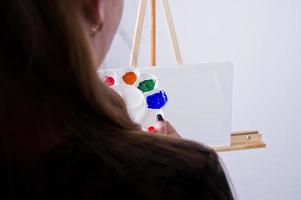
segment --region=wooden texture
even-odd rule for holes
[[[156,66],[156,0],[150,0],[150,21],[151,29],[150,27],[151,35],[151,61],[150,65],[152,66]]]
[[[226,152],[233,151],[244,150],[253,149],[264,148],[267,146],[266,145],[262,140],[262,135],[257,131],[246,131],[244,132],[236,132],[232,133],[231,138],[231,142],[230,146],[214,147],[213,148],[216,152],[220,153],[221,152]]]
[[[167,21],[172,42],[173,49],[177,64],[180,65],[182,65],[183,64],[182,57],[181,53],[177,36],[175,26],[173,20],[172,13],[171,15],[171,10],[169,5],[168,0],[162,0],[162,4],[163,4],[164,11]]]
[[[137,66],[138,64],[139,51],[140,49],[145,18],[147,4],[147,0],[142,0],[140,0],[137,18],[136,20],[136,24],[133,41],[130,62],[130,66]],[[168,1],[169,0],[162,0],[163,9],[166,17],[167,22],[172,43],[173,50],[177,65],[183,65],[182,57],[177,36],[176,31],[173,20],[170,7]],[[156,0],[148,0],[150,3],[150,48],[151,46],[150,53],[151,51],[150,60],[150,66],[156,66],[157,62],[156,60],[157,48],[156,22],[156,17],[157,13],[156,8]]]
[[[147,2],[147,0],[140,0],[138,12],[136,21],[136,25],[135,29],[133,42],[130,61],[130,66],[134,66],[136,67],[138,66],[139,48],[140,50],[142,35],[145,18]]]

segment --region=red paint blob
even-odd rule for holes
[[[113,77],[109,76],[107,78],[106,76],[105,83],[109,86],[113,86],[115,83],[115,81]]]
[[[148,132],[152,133],[156,131],[156,128],[152,126],[148,128]]]

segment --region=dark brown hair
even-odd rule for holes
[[[192,142],[147,135],[130,119],[123,101],[117,94],[100,82],[96,72],[96,66],[91,57],[91,48],[86,35],[79,23],[80,18],[72,0],[5,0],[1,2],[0,13],[1,20],[0,43],[0,166],[9,171],[15,166],[26,166],[40,159],[53,149],[61,144],[70,137],[78,137],[97,157],[116,171],[122,179],[134,181],[143,185],[147,181],[158,178],[174,180],[178,174],[190,174],[204,182],[204,187],[211,199],[233,199],[231,191],[225,175],[215,152],[201,145]],[[5,183],[12,189],[14,184]]]

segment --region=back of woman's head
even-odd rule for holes
[[[49,147],[61,141],[64,137],[90,121],[92,117],[98,120],[99,126],[123,129],[133,129],[137,127],[129,118],[125,110],[124,104],[117,95],[100,82],[96,74],[96,66],[98,65],[91,55],[93,50],[88,34],[82,22],[84,20],[79,10],[84,9],[87,0],[78,1],[68,0],[30,0],[26,1],[20,0],[5,0],[1,2],[0,15],[3,29],[0,33],[0,41],[1,45],[0,52],[0,129],[1,147],[9,148],[19,155],[10,155],[20,157],[31,156],[36,152],[49,149]]]
[[[0,34],[0,170],[4,168],[10,172],[12,166],[19,166],[30,163],[45,154],[72,134],[76,134],[84,139],[88,137],[80,136],[82,131],[88,134],[93,140],[86,142],[96,154],[118,172],[121,177],[143,182],[145,180],[152,182],[150,178],[162,178],[160,181],[177,179],[175,172],[182,174],[197,174],[196,180],[203,179],[205,184],[204,188],[214,192],[217,198],[231,199],[232,195],[224,173],[218,160],[218,156],[212,150],[195,143],[147,135],[141,131],[139,126],[132,122],[126,110],[125,104],[117,94],[100,82],[96,72],[96,68],[102,60],[112,39],[103,33],[103,44],[93,44],[91,38],[95,34],[94,29],[90,29],[89,23],[82,23],[85,18],[90,19],[89,10],[94,9],[90,2],[102,3],[102,6],[109,5],[106,9],[106,17],[113,16],[110,9],[115,4],[121,0],[3,0],[0,7],[1,29]],[[114,28],[110,24],[106,26],[108,32],[115,32]],[[98,49],[102,56],[95,57],[94,48]],[[149,163],[147,175],[143,173]],[[102,25],[97,27],[101,30]]]

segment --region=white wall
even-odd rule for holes
[[[183,52],[184,62],[189,63],[228,61],[235,62],[233,106],[233,130],[258,129],[263,133],[264,139],[268,145],[267,149],[226,153],[221,155],[227,166],[239,198],[245,200],[264,200],[287,199],[294,200],[301,199],[301,173],[301,151],[298,147],[301,143],[301,18],[301,0],[295,0],[196,0],[170,0]],[[118,34],[106,64],[107,68],[128,65],[129,52],[128,47],[131,43],[131,36],[133,32],[138,0],[126,0],[124,17],[121,27],[121,34],[127,42],[123,42],[122,37]],[[164,64],[174,62],[170,49],[170,45],[166,27],[161,15],[158,16],[160,36],[158,62]],[[141,65],[147,65],[149,57],[148,33],[146,32],[142,48]],[[161,4],[157,10],[161,12]]]

